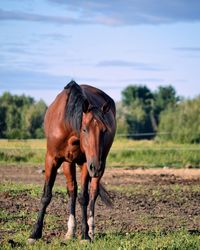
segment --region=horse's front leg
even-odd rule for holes
[[[57,170],[61,163],[59,160],[56,160],[47,152],[45,160],[45,182],[42,196],[41,201],[41,205],[40,209],[38,213],[37,221],[36,222],[33,230],[28,240],[29,243],[34,243],[36,240],[41,238],[42,236],[43,223],[46,210],[46,209],[50,202],[52,197],[52,190],[55,180],[57,174]]]
[[[98,177],[96,178],[92,178],[91,181],[90,187],[89,204],[89,217],[88,221],[89,231],[89,236],[93,242],[94,239],[94,230],[95,226],[94,223],[94,219],[95,203],[99,193],[99,186],[100,178]]]
[[[65,239],[71,239],[75,237],[76,229],[76,222],[75,211],[76,205],[77,191],[76,172],[75,164],[74,163],[70,163],[64,162],[63,165],[63,171],[66,178],[67,188],[68,193],[69,197],[69,211],[70,213],[68,221],[68,229]]]
[[[87,222],[87,208],[89,201],[88,186],[89,180],[89,176],[86,164],[83,164],[81,170],[81,191],[79,195],[79,199],[78,199],[81,206],[82,218],[82,240],[90,240],[90,238],[88,234],[88,230],[89,230]]]

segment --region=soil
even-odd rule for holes
[[[112,232],[124,234],[140,231],[157,231],[158,229],[164,232],[169,231],[173,231],[183,228],[192,233],[200,234],[200,194],[199,189],[193,189],[194,186],[198,187],[200,183],[200,169],[171,169],[166,168],[162,169],[107,169],[103,178],[103,182],[109,191],[110,196],[113,202],[113,208],[107,208],[99,198],[97,201],[95,219],[95,231],[100,235],[106,232]],[[31,216],[16,216],[16,222],[26,224],[32,226],[34,222],[32,213],[38,211],[40,198],[35,198],[25,191],[14,195],[9,192],[4,192],[0,193],[0,209],[6,210],[9,213],[19,213],[19,211],[23,211]],[[52,215],[55,220],[50,229],[47,218],[44,228],[44,239],[48,240],[55,236],[64,237],[67,227],[68,210],[67,207],[67,195],[60,192],[55,192],[53,199],[47,210],[47,215]],[[41,191],[44,179],[44,174],[41,167],[35,166],[1,166],[0,180],[4,182],[7,181],[41,185]],[[77,218],[78,226],[77,231],[80,236],[81,215],[80,206],[77,202]],[[61,186],[65,186],[65,179],[62,173],[57,176],[56,185]],[[0,237],[4,238],[6,234],[14,235],[15,230],[0,231]],[[76,178],[79,179],[79,171]],[[138,190],[132,191],[134,187]],[[2,223],[6,223],[5,219]]]

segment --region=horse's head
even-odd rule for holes
[[[89,174],[91,177],[95,177],[102,176],[104,171],[105,165],[105,158],[106,158],[104,154],[105,149],[104,148],[104,142],[105,136],[107,132],[108,127],[107,129],[106,123],[104,119],[104,115],[108,112],[110,108],[110,104],[108,103],[107,103],[100,108],[98,108],[94,106],[89,105],[89,104],[86,100],[85,105],[83,111],[81,131],[80,132],[80,145],[83,152],[85,153],[87,162],[87,166]]]

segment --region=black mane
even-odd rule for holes
[[[92,112],[95,118],[102,123],[103,123],[107,128],[109,123],[106,118],[102,109],[102,107],[98,107],[93,105],[89,103],[84,93],[84,90],[73,80],[67,84],[64,89],[68,90],[69,92],[68,100],[66,104],[65,113],[65,119],[78,134],[80,134],[80,131],[82,123],[82,118],[83,112]],[[105,99],[105,104],[107,101],[107,103],[113,112],[114,116],[116,111],[115,108],[115,104],[113,100],[106,94],[103,92],[101,92],[101,96]],[[86,110],[85,111],[85,106],[87,106]]]
[[[69,90],[69,94],[67,103],[66,104],[66,108],[65,119],[70,123],[71,127],[79,133],[80,133],[81,123],[82,125],[82,120],[83,106],[86,99],[83,93],[81,87],[73,80],[67,84],[64,89],[65,89]]]

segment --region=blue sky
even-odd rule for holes
[[[200,1],[196,0],[128,0],[102,1],[92,0],[87,1],[79,0],[7,0],[0,2],[0,27],[1,31],[0,40],[0,94],[6,91],[17,94],[25,93],[38,99],[43,98],[48,105],[70,80],[74,79],[79,83],[90,84],[102,89],[113,97],[116,101],[121,99],[121,92],[128,84],[143,84],[154,90],[161,85],[174,85],[178,95],[191,98],[200,94]]]

